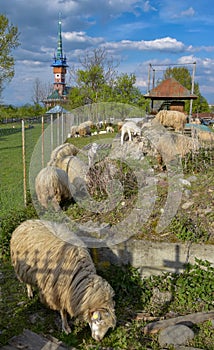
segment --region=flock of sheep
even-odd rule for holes
[[[86,247],[72,243],[75,238],[73,234],[66,225],[38,219],[39,220],[28,220],[19,225],[13,233],[10,244],[12,264],[19,279],[27,285],[28,296],[33,297],[33,287],[38,288],[41,300],[51,308],[60,312],[63,331],[70,334],[71,330],[67,318],[67,313],[72,318],[79,318],[87,322],[91,329],[92,337],[99,342],[110,328],[114,328],[116,324],[116,319],[114,307],[114,291],[107,281],[97,275],[96,270],[90,255]],[[81,185],[86,192],[85,183],[86,175],[93,162],[98,146],[94,143],[88,153],[89,164],[85,164],[78,156],[79,149],[69,143],[65,143],[56,148],[52,153],[47,166],[40,171],[35,180],[35,189],[38,200],[43,207],[48,209],[51,204],[55,210],[60,210],[60,202],[78,197],[77,193]],[[183,131],[186,121],[186,117],[183,113],[172,111],[171,115],[168,111],[160,111],[151,123],[158,123],[172,127],[179,132]],[[142,128],[133,121],[129,121],[120,125],[120,146],[122,148],[127,134],[130,142],[134,137],[141,135]],[[71,138],[75,135],[86,136],[90,131],[91,123],[87,122],[79,128],[71,128]],[[160,139],[159,143],[160,151],[164,152],[166,145],[162,144]],[[112,132],[112,126],[107,132]]]

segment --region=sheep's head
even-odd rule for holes
[[[114,328],[116,324],[116,318],[113,310],[100,309],[91,312],[90,317],[89,324],[91,329],[92,335],[93,338],[97,341],[101,341],[105,335],[109,328]]]

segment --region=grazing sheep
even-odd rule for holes
[[[35,182],[35,189],[38,200],[43,207],[47,209],[51,203],[55,210],[60,210],[60,203],[66,200],[71,199],[72,195],[71,194],[71,185],[69,181],[67,173],[61,169],[53,166],[47,166],[40,171],[36,177]]]
[[[156,115],[154,119],[154,122],[158,122],[164,126],[167,127],[172,127],[176,132],[179,131],[183,131],[185,127],[186,121],[187,123],[187,118],[185,114],[181,112],[177,111],[160,110]]]
[[[141,135],[141,131],[140,127],[137,126],[135,122],[129,121],[125,123],[124,123],[121,129],[121,145],[123,145],[124,137],[126,133],[128,133],[129,139],[130,142],[132,140],[131,135],[137,136],[135,135]]]
[[[75,137],[77,134],[78,130],[78,126],[74,125],[72,125],[70,129],[70,131],[71,137]]]
[[[71,156],[71,155],[74,156],[79,152],[79,149],[75,146],[73,144],[67,143],[65,143],[60,145],[53,150],[51,154],[50,160],[47,165],[53,166],[51,165],[57,166],[57,164],[58,160],[64,158],[62,157]]]
[[[210,131],[211,132],[205,131],[198,131],[197,129],[197,134],[199,141],[212,142],[214,142],[214,133]]]
[[[118,132],[120,132],[124,123],[123,121],[119,121],[117,124]]]
[[[196,152],[200,147],[199,142],[195,139],[191,137],[186,136],[179,134],[173,134],[169,133],[171,134],[166,134],[160,137],[156,145],[156,149],[161,157],[163,160],[164,158],[164,163],[166,162],[170,162],[172,161],[178,156],[182,158],[187,154],[191,152]]]
[[[88,121],[84,122],[80,124],[79,125],[77,129],[77,133],[81,136],[86,136],[91,135],[91,128],[93,125],[92,121]]]
[[[80,126],[78,129],[78,133],[80,137],[89,136],[91,135],[91,128],[89,126],[85,126],[81,128]]]
[[[111,126],[107,126],[106,128],[106,132],[109,133],[114,133],[114,128]]]
[[[68,175],[68,176],[70,183],[74,183],[72,182],[77,178],[86,179],[86,175],[88,171],[88,165],[86,165],[86,163],[79,158],[75,156],[68,156],[57,160],[56,166],[61,169],[65,171]]]
[[[74,245],[70,242],[75,241],[75,235],[69,231],[65,224],[53,223],[40,220],[27,220],[18,226],[13,233],[10,241],[11,261],[19,280],[27,284],[27,290],[29,298],[33,296],[33,292],[32,287],[37,287],[39,291],[41,301],[46,304],[51,309],[59,311],[62,319],[62,328],[67,334],[71,332],[67,319],[67,313],[71,316],[87,322],[91,328],[92,336],[95,340],[100,341],[104,336],[109,328],[114,328],[116,324],[116,319],[113,300],[114,292],[108,282],[96,274],[96,270],[88,250],[82,246]]]

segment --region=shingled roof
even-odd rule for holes
[[[191,94],[189,90],[179,83],[176,79],[172,78],[168,78],[162,82],[154,88],[148,93],[143,96],[146,98],[150,98],[154,100],[172,100],[170,99],[177,100],[182,100],[197,99],[197,95]]]

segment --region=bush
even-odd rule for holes
[[[1,218],[0,231],[0,257],[6,259],[9,257],[10,253],[10,247],[9,249],[11,235],[15,228],[24,221],[29,219],[38,218],[38,217],[34,208],[32,204],[29,204],[21,210],[18,211],[12,210],[5,215],[5,216]]]

